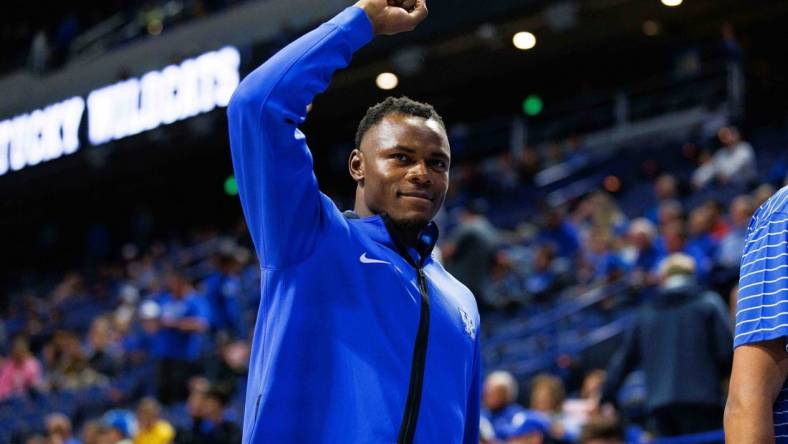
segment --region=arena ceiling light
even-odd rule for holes
[[[522,50],[528,50],[533,48],[536,44],[536,37],[531,33],[526,31],[522,31],[515,34],[513,38],[513,43],[516,48]]]
[[[383,90],[391,90],[397,87],[399,80],[397,76],[393,73],[389,72],[385,72],[378,75],[376,79],[376,83],[377,87]]]
[[[683,0],[661,0],[661,3],[666,6],[671,7],[675,7],[681,5],[683,2]]]

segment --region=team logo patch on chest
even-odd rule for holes
[[[465,331],[469,336],[474,341],[476,332],[474,320],[471,315],[466,312],[460,307],[459,310],[464,326]]]

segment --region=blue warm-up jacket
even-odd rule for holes
[[[480,408],[479,316],[472,293],[430,256],[437,236],[433,223],[424,231],[418,248],[403,249],[391,238],[384,217],[348,218],[319,189],[304,134],[298,130],[315,95],[326,89],[335,70],[347,66],[353,53],[373,38],[370,21],[359,7],[350,7],[328,22],[289,45],[245,78],[229,103],[228,114],[232,156],[244,214],[260,261],[262,294],[252,347],[243,428],[244,443],[478,443]]]

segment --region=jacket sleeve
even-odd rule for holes
[[[477,326],[476,338],[474,349],[474,360],[471,379],[471,383],[468,395],[468,401],[466,406],[465,425],[463,444],[478,444],[480,441],[480,427],[481,411],[480,406],[481,398],[481,376],[479,331]]]
[[[329,201],[321,198],[312,168],[312,158],[303,133],[297,128],[305,119],[308,106],[315,96],[327,88],[334,71],[348,65],[353,53],[372,39],[372,26],[364,11],[357,7],[349,7],[331,20],[303,36],[280,51],[244,79],[235,92],[228,106],[228,123],[233,164],[244,214],[262,267],[281,268],[296,264],[306,258],[314,249],[324,228],[323,206]]]
[[[638,349],[639,345],[638,330],[638,325],[640,316],[636,316],[633,320],[630,328],[626,331],[621,348],[614,354],[607,368],[605,381],[602,388],[601,402],[605,403],[609,402],[615,405],[617,400],[617,393],[627,375],[635,368],[638,363]]]

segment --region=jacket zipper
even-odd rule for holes
[[[262,395],[263,394],[258,394],[255,405],[254,418],[256,422],[256,420],[258,415],[260,403]]]
[[[417,269],[418,275],[418,283],[421,299],[421,306],[418,330],[412,357],[412,363],[408,393],[405,409],[397,441],[398,444],[411,444],[414,439],[421,401],[425,368],[430,315],[429,297],[425,274],[420,265]]]

